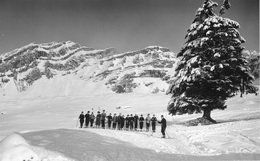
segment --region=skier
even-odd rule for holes
[[[89,125],[90,117],[90,112],[89,110],[85,116],[85,127],[86,129]]]
[[[113,123],[113,129],[115,130],[116,129],[117,119],[116,113],[114,113],[114,115],[112,119]]]
[[[165,132],[167,124],[166,126],[166,120],[162,114],[161,117],[162,118],[161,121],[159,121],[157,122],[161,124],[161,132],[163,136],[161,137],[164,138],[165,138]]]
[[[101,120],[102,128],[105,129],[105,122],[106,114],[104,109],[103,112],[101,115]]]
[[[151,119],[150,114],[147,114],[146,121],[146,131],[148,132],[149,131]]]
[[[122,118],[121,113],[119,113],[119,116],[117,118],[118,130],[121,130],[121,116]]]
[[[126,125],[126,129],[128,132],[129,128],[129,118],[130,120],[129,115],[128,113],[125,119]]]
[[[112,118],[112,114],[111,113],[107,116],[108,123],[108,127],[110,130],[111,126]]]
[[[137,131],[138,123],[139,118],[137,114],[135,114],[134,119],[134,127],[135,131]]]
[[[95,121],[95,116],[93,112],[92,112],[90,116],[90,127],[93,127],[94,119]]]
[[[123,114],[120,119],[121,130],[122,129],[123,130],[125,122],[125,119]]]
[[[96,118],[96,127],[99,128],[100,128],[101,115],[99,111],[98,112]]]
[[[154,133],[156,129],[156,125],[157,117],[156,119],[155,114],[153,114],[153,116],[151,120],[152,122],[152,130]]]
[[[141,132],[143,128],[144,119],[143,115],[141,114],[139,121],[140,128]]]
[[[133,114],[131,114],[129,119],[130,125],[130,131],[134,130],[133,129],[133,127],[134,119]]]
[[[84,120],[84,112],[82,110],[81,114],[80,114],[78,119],[80,120],[80,128],[84,127],[83,126]]]

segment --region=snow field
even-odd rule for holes
[[[43,160],[47,161],[74,160],[85,161],[88,157],[92,160],[147,160],[171,160],[174,158],[177,160],[199,160],[203,158],[206,160],[219,160],[232,159],[236,158],[238,160],[244,159],[251,160],[260,158],[260,141],[259,126],[260,120],[259,97],[252,95],[245,95],[243,98],[235,97],[227,101],[228,108],[223,111],[217,110],[212,112],[212,118],[221,123],[215,125],[191,127],[183,126],[182,122],[200,117],[202,114],[169,116],[167,113],[166,106],[170,97],[162,94],[143,94],[131,93],[129,94],[113,94],[99,95],[84,97],[83,96],[26,98],[10,99],[1,100],[0,105],[0,112],[3,113],[0,117],[0,140],[15,132],[19,132],[32,146],[28,149],[34,152]],[[168,125],[166,130],[171,139],[161,139],[160,127],[158,123],[156,132],[151,136],[151,132],[136,132],[89,128],[85,129],[80,129],[76,128],[77,119],[81,111],[91,111],[93,107],[95,115],[98,110],[105,109],[107,113],[137,114],[146,116],[148,113],[153,114],[159,119],[161,114],[165,115],[168,122]],[[120,106],[130,106],[132,109],[115,109]]]
[[[76,161],[73,159],[69,159],[71,158],[66,157],[62,154],[55,152],[47,150],[43,148],[32,146],[32,150],[35,151],[35,154],[36,152],[41,160],[42,161]]]
[[[181,142],[180,141],[177,145],[176,135],[172,134],[171,135],[169,139],[162,139],[161,137],[160,128],[158,125],[157,130],[159,132],[152,133],[151,131],[147,132],[133,131],[123,131],[103,129],[93,129],[91,128],[87,129],[87,130],[95,133],[102,136],[116,138],[125,142],[132,144],[137,147],[147,149],[155,150],[156,153],[161,152],[173,154],[189,154],[183,147]]]
[[[62,154],[67,158],[73,158],[80,161],[91,160],[147,160],[180,160],[256,160],[260,157],[259,153],[233,153],[211,154],[203,154],[203,153],[195,155],[188,152],[191,150],[196,153],[199,149],[191,144],[187,144],[179,135],[175,135],[169,131],[170,139],[159,139],[160,134],[156,133],[152,136],[149,135],[152,133],[140,132],[134,132],[103,129],[89,128],[87,129],[60,129],[40,131],[26,133],[22,134],[32,145],[57,152],[54,153]],[[182,150],[182,154],[176,154]]]

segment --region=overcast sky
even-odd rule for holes
[[[38,43],[42,43],[55,41],[60,42],[70,40],[85,46],[101,49],[113,47],[122,52],[141,49],[151,45],[158,45],[170,48],[173,52],[178,52],[185,41],[184,37],[186,32],[195,16],[195,12],[202,4],[205,0],[0,0],[0,54],[10,51],[28,44],[32,42]],[[241,25],[240,34],[248,41],[243,45],[249,50],[255,50],[259,52],[259,0],[230,0],[231,8],[224,16],[236,21]],[[221,6],[223,0],[214,0]]]

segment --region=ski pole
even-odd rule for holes
[[[168,138],[171,138],[167,132],[165,129],[165,133],[167,134]]]

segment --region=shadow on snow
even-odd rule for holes
[[[179,160],[238,160],[256,160],[260,158],[260,154],[226,154],[214,156],[197,156],[177,154],[161,153],[156,152],[152,150],[136,147],[130,144],[114,138],[101,136],[95,133],[84,130],[60,129],[56,129],[54,130],[49,130],[33,132],[21,134],[31,145],[44,148],[52,151],[60,153],[68,157],[79,161],[92,160],[107,160],[116,161],[133,160],[137,161],[142,160],[162,160],[166,161]]]

